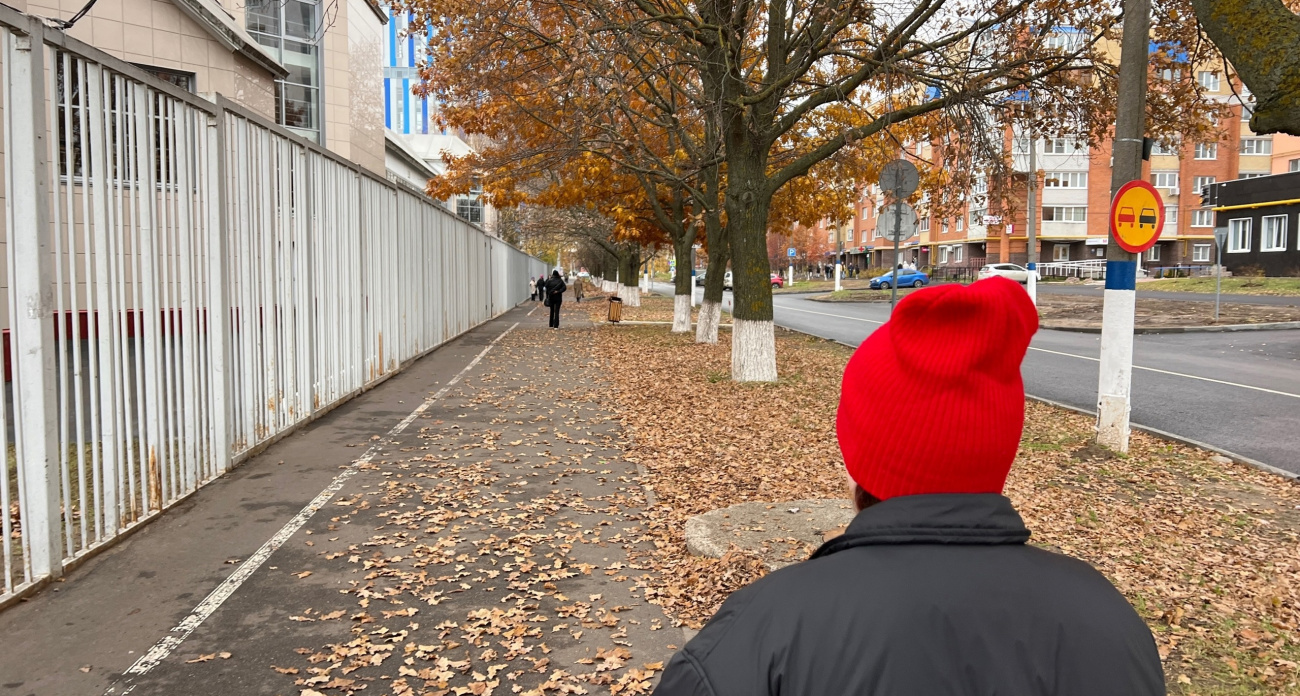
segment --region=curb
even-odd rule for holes
[[[1290,322],[1269,322],[1265,323],[1210,326],[1141,327],[1134,327],[1134,334],[1169,334],[1243,332],[1260,331],[1291,330],[1300,329],[1300,320]],[[1101,327],[1073,327],[1045,324],[1040,324],[1040,329],[1093,334],[1101,334]]]
[[[1300,481],[1300,475],[1218,447],[1151,427],[1130,423],[1130,428],[1174,443],[1194,447],[1221,455],[1238,463],[1247,465],[1271,474],[1295,481]],[[1027,394],[1025,398],[1047,405],[1096,418],[1096,412],[1055,401]]]

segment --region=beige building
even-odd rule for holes
[[[217,93],[382,176],[386,172],[380,51],[386,16],[377,3],[360,0],[341,0],[330,4],[297,0],[99,0],[66,31],[69,35],[122,60],[128,61],[182,88],[208,98]],[[56,23],[69,21],[85,8],[87,0],[16,0],[15,8]]]

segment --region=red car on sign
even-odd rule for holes
[[[1120,223],[1126,223],[1131,226],[1136,220],[1134,212],[1131,207],[1122,207],[1118,213],[1117,220]]]

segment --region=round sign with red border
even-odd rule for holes
[[[1135,180],[1123,185],[1113,199],[1110,211],[1110,235],[1122,249],[1132,253],[1140,253],[1152,247],[1159,240],[1165,220],[1164,204],[1158,190],[1147,181]]]

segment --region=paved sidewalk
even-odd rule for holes
[[[647,572],[629,561],[627,552],[642,540],[637,508],[645,503],[634,465],[621,461],[621,429],[597,400],[600,388],[584,347],[591,329],[582,309],[567,302],[561,331],[547,329],[545,310],[525,305],[467,335],[253,460],[77,572],[66,583],[0,615],[0,695],[149,694],[364,694],[648,693],[659,666],[682,641],[659,608],[640,599],[637,579]],[[326,503],[237,587],[224,582],[340,474],[355,469]],[[187,635],[170,630],[188,618],[205,617],[180,644],[163,644],[142,674],[122,675],[161,639]],[[442,389],[399,435],[386,434]],[[231,591],[217,603],[208,594],[222,586]],[[201,600],[214,611],[194,613]]]

